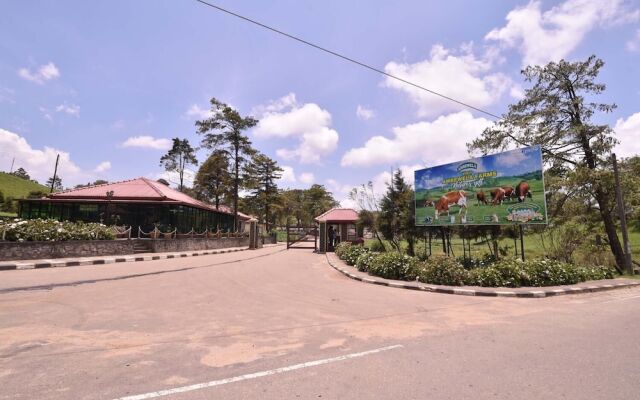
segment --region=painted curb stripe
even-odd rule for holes
[[[479,291],[470,289],[446,288],[419,285],[415,286],[394,281],[384,281],[356,275],[345,269],[338,267],[327,253],[326,256],[327,261],[331,267],[344,275],[348,277],[362,282],[396,288],[427,291],[436,293],[473,296],[498,297],[535,298],[542,298],[570,294],[576,294],[605,291],[609,290],[639,286],[640,282],[633,282],[609,284],[574,288],[569,287],[561,289],[555,289],[544,291],[539,290],[522,292],[506,291]]]

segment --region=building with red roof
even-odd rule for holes
[[[348,208],[333,208],[314,218],[320,227],[319,231],[320,235],[320,252],[333,251],[336,244],[340,242],[347,241],[353,243],[363,243],[363,239],[358,236],[356,224],[358,217],[358,211]]]
[[[53,193],[44,198],[20,200],[19,217],[24,218],[49,218],[74,221],[97,222],[138,227],[145,231],[152,230],[156,225],[162,232],[175,229],[181,232],[212,230],[234,231],[234,216],[232,210],[223,206],[219,208],[195,199],[160,182],[142,177],[125,181],[90,186]],[[238,213],[238,226],[252,218],[247,214]]]

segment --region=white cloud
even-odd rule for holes
[[[633,38],[626,42],[626,48],[628,51],[635,52],[640,51],[640,29],[637,29]]]
[[[153,136],[145,135],[130,137],[124,142],[122,144],[123,147],[134,147],[147,148],[161,150],[167,150],[172,147],[172,142],[170,139],[162,138],[154,138]]]
[[[210,109],[204,109],[199,106],[196,104],[192,104],[189,108],[185,113],[186,118],[197,119],[201,119],[199,120],[211,118],[213,114]]]
[[[385,72],[476,107],[485,107],[498,101],[502,94],[513,85],[512,80],[502,73],[489,73],[497,56],[491,51],[481,58],[476,57],[473,53],[473,47],[470,43],[461,47],[460,51],[453,52],[440,45],[433,46],[427,59],[412,64],[389,62],[385,67]],[[460,110],[463,106],[441,97],[394,79],[387,77],[384,82],[385,86],[405,92],[418,108],[418,116],[435,116],[449,111]]]
[[[315,179],[315,177],[313,173],[305,172],[300,174],[299,174],[298,178],[300,182],[306,184],[310,185],[310,184],[314,183]]]
[[[486,35],[484,39],[497,41],[506,48],[516,48],[523,56],[523,65],[543,65],[550,61],[558,61],[564,58],[579,45],[587,34],[595,28],[624,23],[636,20],[640,17],[640,10],[629,10],[626,6],[624,0],[568,0],[563,3],[543,12],[540,1],[531,1],[525,6],[516,8],[508,13],[506,26],[492,30]]]
[[[279,180],[281,182],[292,183],[296,182],[296,178],[293,167],[289,166],[283,166],[285,165],[281,166],[280,166],[283,170],[281,174],[281,176]]]
[[[59,77],[60,73],[58,69],[54,63],[50,62],[47,64],[41,65],[35,72],[31,72],[28,68],[22,68],[18,70],[18,75],[22,78],[26,80],[40,84],[44,84],[46,81],[54,79]]]
[[[85,171],[73,162],[69,153],[61,150],[46,146],[42,149],[36,149],[31,146],[24,137],[4,129],[0,129],[0,159],[7,165],[2,169],[9,170],[11,160],[15,157],[15,161],[14,170],[20,167],[24,168],[29,174],[31,178],[43,183],[52,176],[57,156],[59,153],[60,157],[58,168],[58,176],[61,176],[64,186],[72,186],[76,184],[86,182],[94,178],[93,174]]]
[[[626,119],[622,118],[618,119],[614,128],[617,138],[620,142],[615,149],[616,154],[621,157],[627,157],[636,155],[640,155],[640,112],[633,114]]]
[[[94,170],[94,172],[99,173],[105,172],[112,168],[111,167],[111,162],[107,161],[104,161],[99,164],[98,164]]]
[[[493,123],[485,118],[474,118],[468,110],[439,117],[433,121],[424,121],[400,127],[393,128],[394,137],[375,136],[369,139],[363,147],[351,149],[344,154],[341,162],[341,166],[369,166],[383,164],[391,164],[419,160],[430,165],[437,165],[468,157],[466,144],[481,134],[484,129]]]
[[[63,112],[74,116],[79,117],[80,107],[77,105],[73,105],[75,104],[67,105],[66,103],[60,105],[56,107],[56,111],[59,112]]]
[[[364,120],[368,120],[374,117],[375,115],[375,111],[365,106],[359,105],[358,104],[356,111],[356,116],[361,119]]]
[[[299,139],[298,147],[291,149],[282,148],[277,150],[276,154],[285,159],[297,159],[302,163],[320,163],[323,157],[331,153],[336,149],[339,138],[338,132],[330,128],[331,122],[331,114],[314,103],[308,103],[301,105],[296,101],[294,94],[290,93],[278,100],[271,102],[267,105],[254,108],[260,120],[253,133],[257,138],[290,138],[295,137]]]

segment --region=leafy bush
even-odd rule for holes
[[[376,241],[371,242],[368,247],[373,252],[386,252],[387,249],[386,248],[383,243],[380,242],[376,240]]]
[[[482,268],[486,267],[496,262],[497,258],[492,254],[486,253],[481,258],[467,257],[463,257],[461,256],[456,259],[465,269]]]
[[[433,256],[422,264],[418,271],[418,278],[421,282],[435,284],[457,286],[464,285],[467,278],[467,272],[459,262],[452,258],[444,256]]]
[[[343,256],[342,258],[347,264],[351,266],[355,265],[358,258],[361,255],[368,252],[368,250],[362,246],[356,245],[351,245],[343,252]]]
[[[28,220],[14,219],[11,221],[0,221],[0,236],[4,234],[4,239],[10,241],[56,241],[79,240],[110,240],[115,238],[114,234],[107,226],[97,223],[69,222],[69,221],[60,222],[56,220],[46,219],[36,219]]]
[[[468,276],[466,283],[470,285],[490,287],[517,287],[521,286],[522,282],[529,279],[522,262],[516,259],[503,259],[487,267],[477,268],[470,270]]]
[[[418,262],[415,258],[395,252],[380,253],[370,262],[368,269],[369,273],[384,278],[390,279],[411,280],[415,280],[417,273]]]
[[[359,271],[366,272],[368,272],[370,266],[373,262],[373,261],[378,255],[377,253],[373,253],[373,252],[368,251],[363,253],[357,258],[355,265]]]
[[[578,272],[578,268],[571,264],[555,260],[538,259],[534,260],[526,261],[523,266],[526,278],[520,283],[524,286],[549,286],[570,284],[574,284],[580,282],[580,275]]]
[[[342,242],[335,246],[335,254],[338,258],[343,259],[344,255],[352,245],[348,242]]]
[[[613,268],[606,266],[587,266],[578,269],[581,281],[595,280],[610,279],[614,279],[616,272]]]

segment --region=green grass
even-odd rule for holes
[[[524,241],[525,257],[531,259],[545,257],[545,251],[539,234],[535,233],[530,233],[524,235]],[[491,252],[486,241],[480,240],[471,240],[471,255],[474,257],[480,257]],[[630,246],[634,260],[640,260],[640,231],[632,230],[629,233]],[[515,256],[514,245],[517,246],[518,254],[520,254],[520,244],[519,239],[514,243],[513,238],[504,238],[499,240],[499,247],[506,248],[507,256]],[[462,239],[452,234],[451,239],[452,248],[455,256],[463,256],[464,252]],[[433,238],[431,248],[432,254],[444,254],[442,244],[441,238]],[[425,251],[428,247],[428,241],[425,245],[424,239],[420,239],[415,246],[417,253]],[[575,255],[576,262],[580,262],[591,256],[579,249]],[[364,246],[370,246],[373,242],[377,242],[377,239],[367,239]],[[402,249],[406,250],[407,244],[404,240],[401,244]],[[391,246],[388,241],[383,241],[389,250]],[[609,262],[613,262],[612,258]]]
[[[17,217],[17,215],[16,213],[12,213],[8,212],[0,211],[0,217]]]
[[[490,192],[493,187],[487,187],[464,190],[468,193],[467,200],[466,223],[471,225],[486,224],[490,224],[497,219],[502,223],[507,224],[512,223],[507,218],[511,209],[521,207],[532,208],[543,215],[543,219],[538,223],[544,224],[544,193],[541,180],[529,180],[532,198],[526,198],[523,203],[519,203],[517,199],[505,201],[500,205],[492,205]],[[451,225],[449,216],[441,214],[438,219],[438,223],[429,224],[426,220],[435,217],[435,209],[433,206],[425,207],[424,199],[430,199],[436,201],[444,194],[444,190],[432,190],[430,191],[421,191],[416,197],[416,223],[419,225]],[[455,216],[456,225],[461,223],[461,217],[460,213],[461,207],[454,205],[449,208],[450,216]],[[520,179],[506,179],[498,180],[498,186],[510,186],[515,187],[520,181]],[[481,190],[484,192],[488,204],[478,204],[476,198],[476,192]]]
[[[0,172],[0,190],[3,194],[5,198],[10,197],[16,199],[28,197],[29,192],[34,191],[42,191],[48,194],[49,189],[45,186],[23,179],[17,177],[4,172]]]

